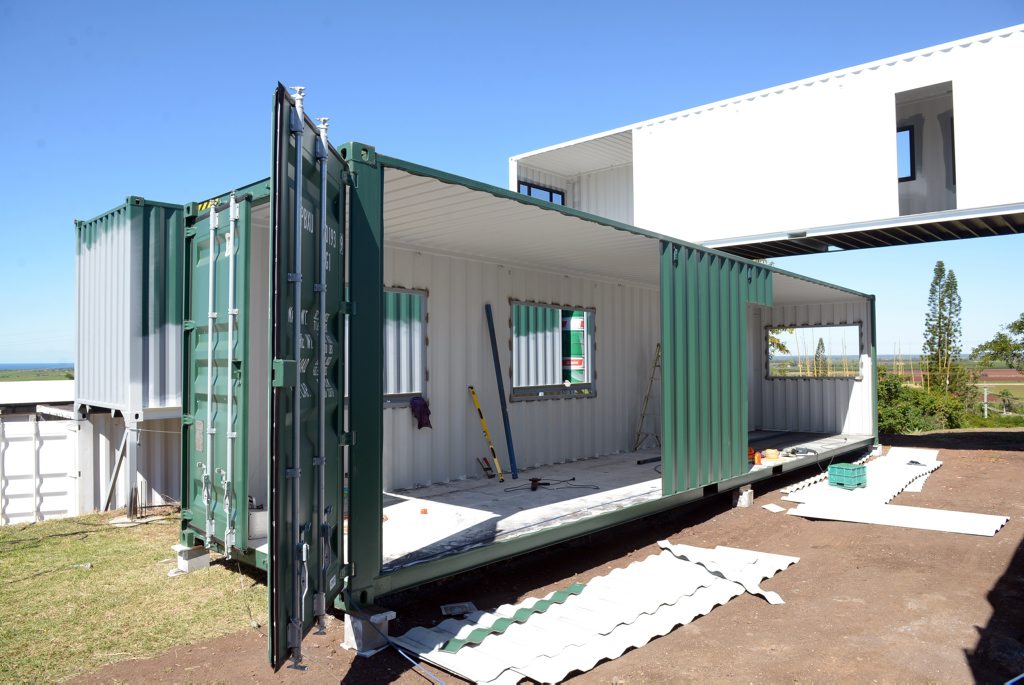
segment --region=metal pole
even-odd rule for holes
[[[216,430],[213,422],[214,392],[214,339],[216,322],[218,315],[214,308],[215,304],[215,291],[216,231],[219,227],[219,216],[214,205],[210,210],[208,237],[209,241],[208,321],[207,334],[207,373],[206,396],[206,460],[203,481],[203,493],[205,509],[205,526],[204,547],[210,550],[215,532],[215,521],[213,507],[214,486],[213,484],[215,437]]]
[[[495,371],[499,397],[509,457],[509,463],[513,480],[518,478],[518,471],[510,425],[499,356],[495,332],[491,305],[488,302],[485,306],[485,310]]]
[[[33,415],[30,418],[30,422],[33,432],[33,481],[32,489],[33,505],[33,520],[38,523],[41,519],[41,503],[42,497],[41,493],[42,487],[40,475],[40,454],[42,443],[39,432],[39,422],[37,416]]]
[[[234,191],[229,198],[229,231],[226,238],[226,256],[228,260],[228,315],[227,346],[227,367],[228,379],[226,405],[226,431],[227,445],[225,475],[222,481],[226,521],[224,544],[225,557],[230,560],[235,543],[235,513],[236,504],[233,491],[234,453],[235,442],[237,435],[234,425],[234,395],[235,387],[234,364],[234,330],[237,325],[238,310],[236,306],[236,286],[235,279],[236,257],[236,233],[239,216],[239,210]]]
[[[301,380],[297,379],[293,392],[292,417],[293,442],[292,447],[292,495],[291,499],[292,541],[295,546],[295,562],[293,566],[293,614],[290,619],[289,641],[294,665],[298,666],[302,660],[301,646],[304,620],[304,597],[308,580],[306,560],[308,555],[308,545],[304,542],[299,517],[299,502],[301,495]],[[304,88],[295,87],[295,106],[291,119],[291,132],[295,137],[294,225],[293,240],[293,272],[288,276],[293,288],[293,301],[292,332],[293,356],[297,372],[301,374],[302,348],[303,343],[301,326],[302,310],[302,218],[303,172],[303,134],[305,125],[303,108]]]
[[[102,510],[105,511],[110,508],[113,498],[119,472],[124,456],[127,444],[128,434],[128,427],[126,422],[125,430],[120,444],[116,451],[115,457],[115,464],[110,477],[106,499]]]
[[[313,610],[318,622],[318,632],[323,633],[325,628],[327,569],[329,562],[329,529],[325,507],[326,493],[326,409],[327,371],[326,367],[327,267],[328,254],[327,249],[327,209],[328,145],[327,133],[328,118],[320,118],[319,132],[320,136],[317,142],[317,157],[320,169],[319,283],[314,288],[318,293],[318,439],[317,454],[313,462],[317,470],[317,500],[315,525],[318,531],[319,584],[313,602]]]
[[[989,388],[986,384],[983,388],[983,414],[984,418],[988,419],[988,396]]]

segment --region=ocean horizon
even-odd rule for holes
[[[62,369],[66,368],[70,369],[74,367],[74,362],[32,362],[28,363],[0,363],[0,370],[24,370],[47,369]]]

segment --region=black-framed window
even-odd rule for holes
[[[519,192],[525,195],[557,204],[561,205],[565,205],[565,196],[564,191],[552,188],[542,186],[525,181],[520,180],[518,186]]]
[[[898,178],[899,182],[908,181],[913,181],[916,177],[916,143],[915,128],[912,126],[903,126],[897,128],[897,156]]]
[[[526,397],[547,398],[574,396],[594,396],[594,327],[595,309],[512,301],[511,305],[512,341],[512,375],[513,399]]]

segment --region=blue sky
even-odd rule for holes
[[[0,63],[7,89],[0,115],[0,294],[0,362],[71,361],[74,353],[74,218],[90,218],[134,195],[183,203],[269,175],[270,96],[277,81],[307,86],[309,113],[331,117],[331,140],[362,140],[386,153],[504,186],[510,155],[734,95],[1023,22],[1024,5],[1016,1],[807,3],[580,2],[316,3],[290,5],[255,2],[217,7],[214,3],[35,3],[0,0]],[[1024,236],[781,259],[778,266],[878,295],[880,352],[919,350],[928,283],[935,260],[942,259],[958,274],[962,298],[965,349],[985,339],[1020,313],[1017,279]]]

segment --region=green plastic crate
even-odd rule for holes
[[[863,465],[845,464],[833,464],[828,467],[828,481],[830,486],[839,487],[846,489],[853,489],[866,487],[866,467]]]

